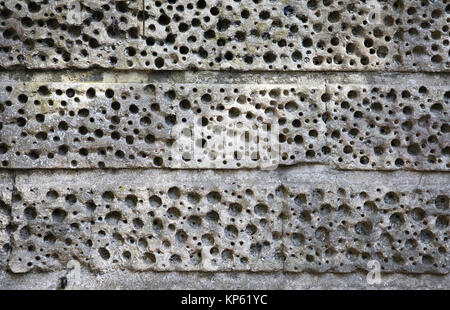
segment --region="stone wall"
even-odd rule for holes
[[[319,288],[450,288],[449,197],[450,144],[449,5],[446,0],[363,0],[195,0],[191,1],[121,0],[17,0],[0,2],[0,288],[60,288],[59,278],[68,277],[68,288],[211,288]],[[367,282],[367,272],[381,271],[380,283]]]

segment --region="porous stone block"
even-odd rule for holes
[[[0,53],[0,65],[5,68],[19,67],[34,68],[89,68],[98,67],[119,69],[184,70],[196,69],[207,70],[241,70],[370,71],[448,71],[449,34],[448,19],[450,8],[446,1],[423,1],[415,0],[393,1],[321,1],[315,0],[274,2],[270,0],[253,1],[217,0],[202,0],[185,3],[173,3],[169,1],[131,0],[124,1],[88,0],[10,1],[0,3],[0,31],[2,38]]]
[[[13,203],[12,210],[12,223],[16,229],[11,235],[11,244],[13,248],[8,266],[13,273],[23,273],[33,269],[44,270],[58,270],[66,267],[69,261],[76,260],[81,264],[88,264],[91,243],[90,238],[91,223],[95,220],[93,213],[94,205],[88,193],[93,190],[88,187],[84,187],[78,175],[72,174],[65,176],[58,175],[51,178],[40,177],[36,178],[33,173],[16,175],[16,198]]]
[[[395,170],[399,169],[418,170],[449,170],[450,142],[449,110],[450,92],[448,86],[435,86],[433,82],[423,84],[421,80],[412,79],[404,84],[388,83],[383,84],[367,83],[354,85],[350,84],[327,84],[327,92],[330,96],[328,111],[331,117],[327,123],[328,145],[330,149],[329,162],[340,169],[383,170]]]
[[[261,168],[305,162],[323,162],[326,156],[325,123],[323,119],[326,113],[325,104],[319,99],[324,91],[324,83],[302,85],[290,84],[262,85],[254,84],[171,83],[154,80],[150,83],[69,83],[3,82],[0,95],[1,103],[2,130],[0,134],[0,160],[6,168],[123,168],[135,167],[172,168]]]
[[[0,133],[0,160],[4,168],[169,168],[210,169],[273,168],[304,163],[321,163],[342,169],[383,170],[413,170],[446,171],[450,170],[449,108],[450,94],[447,75],[411,74],[407,75],[385,74],[372,75],[362,74],[296,74],[278,77],[264,74],[225,76],[210,74],[197,75],[128,73],[107,74],[94,72],[89,74],[79,73],[73,76],[66,73],[53,76],[43,73],[2,75],[0,112],[2,129]]]
[[[448,241],[449,226],[448,176],[444,172],[428,175],[412,172],[362,172],[356,171],[338,172],[322,166],[301,166],[267,171],[199,171],[194,178],[189,170],[140,170],[19,173],[16,178],[17,197],[12,206],[13,224],[18,226],[11,239],[12,251],[8,269],[20,273],[32,270],[61,270],[71,260],[76,260],[96,271],[107,271],[123,268],[139,271],[227,271],[352,272],[356,270],[370,270],[368,262],[376,259],[383,271],[417,273],[448,273]]]
[[[383,272],[430,273],[449,273],[448,237],[449,231],[449,220],[448,197],[449,186],[447,174],[427,175],[395,172],[385,173],[332,171],[334,172],[316,177],[304,182],[299,182],[297,178],[289,174],[285,184],[291,191],[286,199],[286,219],[283,226],[286,261],[284,266],[286,271],[337,272],[354,272],[358,270],[369,270],[369,264],[376,262]]]
[[[13,253],[8,267],[14,272],[24,272],[35,269],[42,270],[57,270],[65,267],[70,260],[76,260],[94,270],[104,271],[117,268],[128,268],[133,270],[236,271],[270,271],[282,269],[282,224],[281,220],[282,202],[272,194],[277,186],[276,182],[258,183],[255,177],[242,175],[248,182],[243,182],[231,174],[205,173],[194,179],[188,171],[130,171],[107,172],[94,171],[63,173],[42,172],[17,175],[16,187],[21,197],[13,207],[14,222],[18,228],[12,239]]]

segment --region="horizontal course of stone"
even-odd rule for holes
[[[344,169],[381,170],[449,170],[450,142],[449,109],[450,95],[448,75],[398,74],[360,74],[356,73],[314,74],[254,74],[230,75],[219,73],[185,74],[109,73],[99,71],[54,73],[24,72],[0,74],[0,162],[3,168],[225,168],[229,169],[250,168],[266,168],[303,163],[321,163]]]
[[[375,71],[449,71],[449,23],[450,5],[445,1],[400,0],[396,1],[321,0],[283,1],[259,0],[195,0],[191,1],[117,0],[67,0],[27,1],[10,0],[0,2],[0,66],[7,68],[19,66],[29,68],[91,68],[96,67],[121,69],[184,70],[196,69],[207,70],[268,70],[347,71],[362,70]]]
[[[143,271],[279,271],[348,272],[371,269],[369,261],[376,260],[385,272],[432,273],[449,273],[449,186],[447,173],[424,174],[413,172],[384,172],[334,171],[322,166],[305,166],[269,171],[256,171],[249,175],[246,171],[199,171],[194,179],[189,170],[50,171],[18,172],[12,175],[3,174],[1,179],[0,240],[0,265],[17,274],[35,270],[47,271],[64,269],[74,260],[94,270],[103,271],[122,268]]]

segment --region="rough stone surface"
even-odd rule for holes
[[[81,269],[79,275],[72,269],[58,271],[45,273],[13,274],[0,271],[0,289],[41,289],[54,290],[61,289],[61,278],[66,276],[67,282],[66,290],[93,289],[120,290],[128,289],[165,290],[208,290],[212,289],[237,290],[241,289],[245,290],[302,289],[335,289],[365,289],[369,290],[382,289],[388,290],[397,289],[413,289],[422,290],[439,289],[444,290],[449,288],[450,275],[441,275],[423,274],[419,275],[405,274],[394,274],[382,273],[382,284],[368,284],[366,280],[366,274],[361,272],[342,274],[326,273],[322,274],[312,273],[292,273],[272,272],[266,273],[228,272],[135,272],[124,270],[119,270],[106,273],[94,274],[86,269]]]
[[[347,169],[397,169],[402,168],[424,170],[449,170],[450,166],[448,159],[450,155],[449,112],[450,93],[448,85],[441,88],[430,85],[417,84],[411,87],[405,85],[394,87],[387,81],[382,85],[373,84],[367,85],[328,85],[327,92],[333,94],[330,104],[329,114],[331,118],[327,126],[332,161],[337,167]]]
[[[330,75],[296,76],[271,81],[271,76],[262,75],[256,83],[251,76],[242,76],[243,83],[233,83],[215,75],[196,81],[189,77],[174,75],[117,74],[115,78],[97,74],[78,76],[83,82],[72,82],[77,78],[73,74],[54,77],[42,74],[2,75],[0,99],[1,118],[0,147],[0,160],[5,168],[121,168],[134,167],[173,168],[256,168],[303,163],[322,163],[344,169],[383,170],[449,170],[450,143],[449,124],[450,80],[447,75],[428,76],[412,74],[400,79],[395,75],[378,76],[375,81],[366,75],[334,74]],[[255,132],[255,127],[261,128],[259,136]],[[193,152],[194,147],[201,152]]]
[[[7,82],[3,90],[3,127],[1,135],[1,159],[5,167],[18,168],[44,167],[49,168],[145,167],[192,168],[252,168],[264,165],[263,150],[253,149],[250,144],[246,150],[235,149],[243,153],[238,156],[228,150],[229,155],[222,156],[219,147],[209,147],[215,143],[223,148],[227,141],[213,139],[222,131],[231,143],[237,144],[233,138],[244,139],[245,131],[250,133],[248,139],[253,142],[255,138],[252,130],[255,126],[267,124],[274,129],[282,124],[282,137],[276,132],[272,138],[282,142],[278,149],[274,150],[277,163],[280,156],[283,164],[302,162],[322,162],[326,156],[325,143],[326,124],[323,120],[326,114],[325,104],[319,100],[324,91],[324,85],[312,86],[283,85],[191,84],[172,84],[155,82],[151,84],[121,83],[96,84],[50,83],[43,84]],[[193,158],[185,148],[197,144],[199,140],[204,142],[205,151]],[[232,129],[233,135],[227,134]]]
[[[450,103],[449,23],[450,5],[447,0],[191,0],[0,0],[0,289],[39,288],[60,289],[62,276],[67,278],[67,289],[94,288],[201,288],[246,289],[343,288],[384,289],[402,288],[449,289]],[[366,276],[380,271],[382,283],[374,284]]]
[[[11,222],[11,202],[13,189],[12,184],[12,178],[10,174],[2,172],[0,172],[0,270],[2,270],[6,267],[7,261],[11,251],[10,240],[10,233],[12,229]]]
[[[385,272],[436,273],[448,273],[449,267],[448,241],[449,223],[448,178],[446,173],[425,176],[419,173],[338,172],[319,166],[308,166],[268,171],[245,172],[209,171],[197,172],[195,179],[189,170],[171,171],[109,171],[17,173],[15,183],[15,198],[12,205],[12,222],[16,229],[11,235],[11,253],[8,266],[11,271],[21,273],[33,270],[62,270],[71,259],[98,271],[120,268],[135,270],[174,271],[280,271],[349,272],[357,270],[369,270],[367,262],[376,258]]]
[[[449,21],[450,5],[445,1],[420,1],[416,0],[388,1],[366,0],[326,1],[312,0],[308,1],[234,0],[219,1],[213,0],[201,0],[189,2],[175,1],[128,0],[112,2],[107,0],[62,0],[28,1],[3,1],[0,6],[0,32],[2,36],[0,63],[3,67],[20,66],[30,68],[85,68],[96,67],[125,69],[182,70],[197,68],[205,70],[236,69],[241,70],[332,70],[449,71]]]

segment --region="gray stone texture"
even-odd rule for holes
[[[357,270],[369,270],[367,262],[374,259],[379,261],[384,272],[433,273],[448,274],[448,240],[449,210],[447,173],[436,173],[431,176],[413,172],[339,172],[319,166],[285,168],[269,171],[198,171],[194,178],[191,171],[144,170],[57,172],[18,172],[15,177],[15,198],[12,204],[11,220],[16,229],[11,234],[8,268],[17,274],[33,270],[49,271],[67,268],[68,261],[75,260],[95,271],[106,271],[119,268],[141,271],[222,271],[351,272]]]
[[[10,239],[10,234],[14,227],[11,224],[11,215],[12,211],[11,204],[13,189],[12,183],[12,178],[10,174],[1,171],[0,176],[0,270],[5,269],[9,256],[11,252]]]
[[[363,2],[353,0],[341,1],[269,1],[200,0],[186,3],[165,1],[135,0],[112,1],[106,0],[50,0],[45,2],[28,0],[24,1],[4,1],[0,7],[1,17],[0,31],[3,35],[0,57],[0,65],[6,68],[17,66],[29,68],[87,68],[98,67],[120,69],[183,70],[195,68],[205,70],[324,70],[351,71],[355,70],[412,71],[448,71],[449,34],[448,19],[450,8],[446,1],[421,1],[417,0],[387,1],[370,0]]]
[[[220,289],[231,290],[265,290],[284,289],[288,290],[297,289],[331,289],[335,290],[350,289],[378,290],[409,289],[423,290],[438,289],[448,289],[448,283],[450,279],[450,275],[383,273],[381,277],[382,281],[380,284],[368,284],[366,280],[366,274],[362,272],[357,272],[345,274],[323,273],[296,273],[268,272],[260,273],[238,272],[136,272],[125,270],[120,270],[104,273],[93,273],[86,269],[81,269],[80,276],[71,269],[43,273],[14,274],[0,271],[0,281],[2,289],[43,289],[52,290],[61,289],[61,277],[67,277],[67,290],[91,289],[122,290],[138,289],[157,290],[200,290]]]
[[[320,288],[343,289],[450,289],[449,194],[450,125],[449,24],[450,5],[448,1],[412,0],[381,1],[331,0],[205,0],[183,1],[117,0],[13,0],[0,2],[0,289],[59,289],[61,276],[68,278],[68,289],[316,289]],[[381,284],[371,284],[366,278],[375,261],[381,268]]]
[[[214,155],[221,152],[212,138],[233,129],[234,137],[241,139],[256,126],[271,125],[274,143],[272,158],[277,157],[276,165],[292,165],[300,163],[319,163],[343,169],[382,170],[425,170],[448,171],[450,151],[449,123],[450,80],[446,74],[434,75],[410,74],[400,79],[397,75],[379,75],[374,79],[367,75],[334,74],[306,76],[298,75],[273,81],[270,75],[255,77],[244,75],[240,84],[212,75],[196,82],[192,77],[175,74],[158,75],[138,73],[118,73],[114,78],[108,75],[67,73],[60,76],[2,74],[1,89],[2,130],[0,134],[0,161],[7,168],[182,168],[211,168],[232,169],[265,167],[264,150],[240,150],[236,141],[226,143],[229,150],[232,142],[239,154],[229,151],[226,157]],[[199,141],[204,141],[204,147],[198,155],[185,157],[185,146],[199,145]],[[200,129],[202,136],[195,134]],[[253,135],[247,139],[255,140]]]

